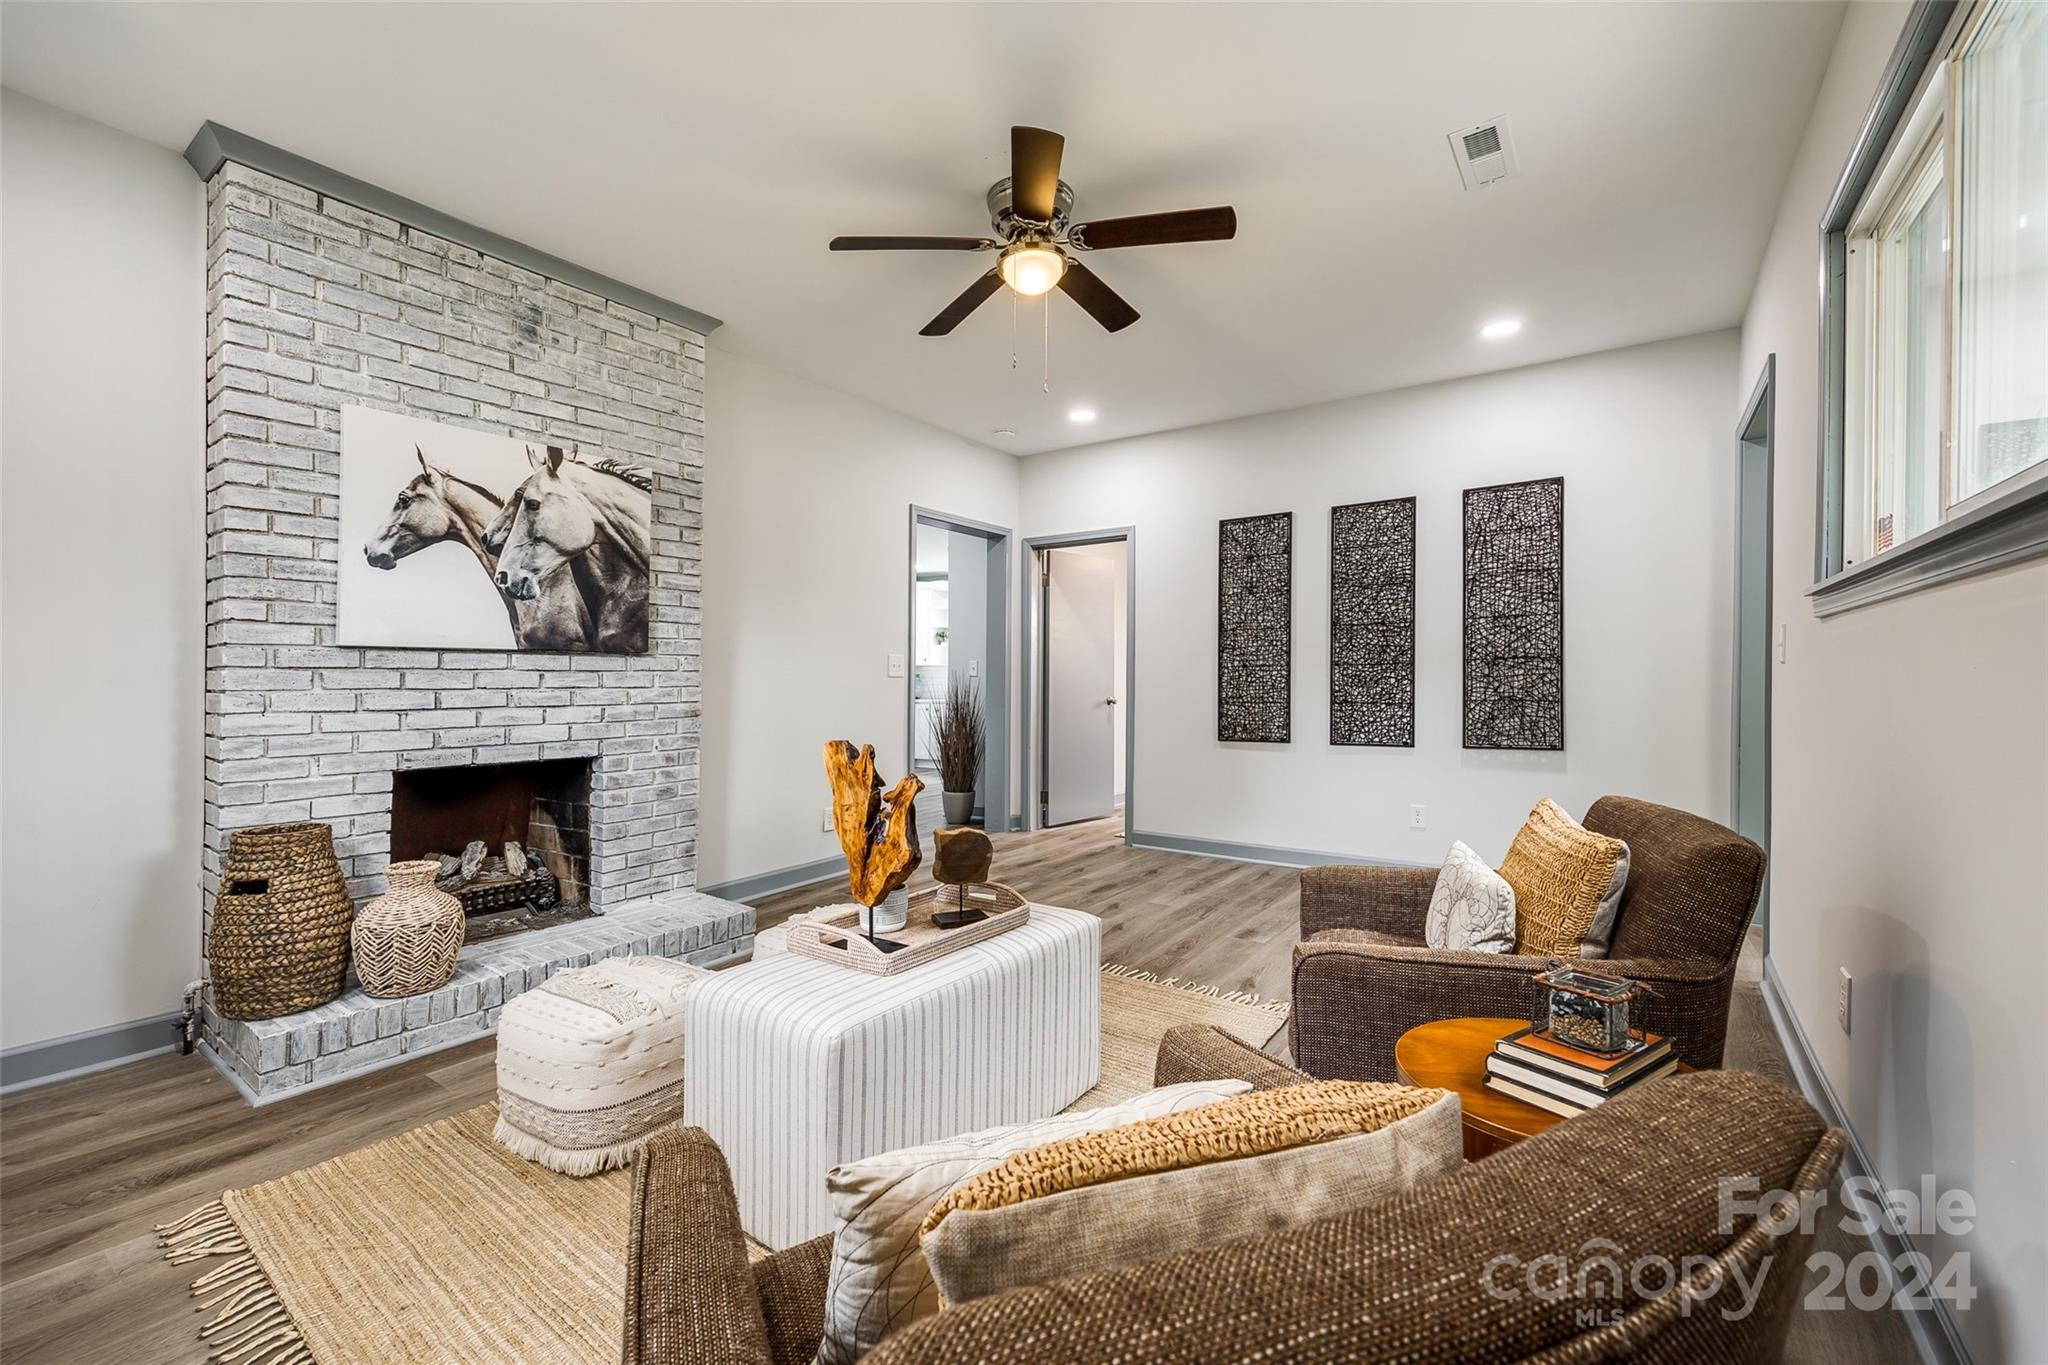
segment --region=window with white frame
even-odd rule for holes
[[[2048,5],[2033,0],[1987,0],[1966,13],[1926,74],[1847,224],[1843,280],[1842,557],[1845,568],[1885,552],[2048,473]]]

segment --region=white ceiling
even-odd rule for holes
[[[207,118],[726,320],[713,343],[1020,454],[1227,418],[1736,324],[1842,12],[1836,3],[1484,4],[1322,6],[128,5],[7,3],[1,64],[7,85],[176,150]],[[827,253],[835,233],[982,233],[985,187],[1005,173],[1012,122],[1063,131],[1079,219],[1231,203],[1241,223],[1235,242],[1099,252],[1088,263],[1145,315],[1114,337],[1054,295],[1050,395],[1040,392],[1039,303],[1019,303],[1015,370],[1008,294],[993,299],[948,339],[919,338],[916,330],[986,265],[984,256]],[[1504,114],[1517,137],[1522,177],[1478,194],[1462,191],[1444,134]],[[1478,325],[1501,315],[1527,321],[1512,341],[1482,342]],[[1082,403],[1101,411],[1086,429],[1065,418]]]

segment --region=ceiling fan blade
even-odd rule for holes
[[[1071,245],[1084,250],[1098,250],[1137,246],[1232,239],[1236,231],[1236,216],[1231,206],[1131,216],[1077,224],[1069,229],[1068,238]]]
[[[950,333],[993,293],[1002,286],[999,270],[991,268],[950,303],[919,332],[923,336],[942,336]]]
[[[1000,244],[989,238],[941,236],[839,236],[830,241],[830,251],[916,250],[977,251],[994,249]]]
[[[1023,126],[1012,126],[1012,211],[1019,217],[1041,223],[1050,223],[1053,217],[1064,141],[1062,135],[1046,130]]]
[[[1126,301],[1079,261],[1070,259],[1058,286],[1110,333],[1117,332],[1137,321],[1141,315]]]

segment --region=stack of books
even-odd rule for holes
[[[1668,1040],[1664,1035],[1635,1033],[1640,1046],[1614,1057],[1591,1053],[1559,1041],[1548,1032],[1525,1028],[1500,1039],[1486,1061],[1485,1087],[1566,1117],[1596,1106],[1622,1092],[1673,1073],[1678,1063]]]

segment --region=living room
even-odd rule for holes
[[[1649,5],[76,5],[0,3],[0,631],[0,1358],[281,1364],[422,1361],[2048,1360],[2044,1097],[2024,1041],[2048,1026],[2048,624],[2048,6],[2033,0]]]

